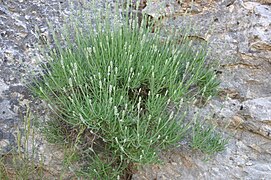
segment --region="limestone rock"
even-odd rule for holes
[[[264,123],[271,124],[271,97],[267,97],[265,98],[260,98],[249,100],[243,102],[244,108],[244,114],[248,116],[254,120],[255,121],[263,122]]]

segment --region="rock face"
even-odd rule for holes
[[[181,27],[190,21],[198,27],[197,31],[193,32],[195,36],[203,37],[209,41],[212,51],[209,57],[212,60],[219,60],[220,67],[218,70],[221,82],[220,89],[219,98],[213,100],[205,107],[201,109],[203,116],[208,118],[208,113],[214,123],[221,127],[225,133],[230,137],[230,141],[225,151],[216,155],[205,162],[203,156],[200,152],[192,152],[185,146],[164,154],[165,164],[157,166],[145,167],[132,177],[136,180],[143,179],[270,179],[271,175],[271,98],[271,12],[270,1],[247,2],[239,1],[209,1],[208,8],[201,7],[204,1],[195,1],[194,6],[198,7],[198,12],[187,16],[182,16],[175,11],[174,21],[166,18],[163,22],[169,26]],[[149,15],[155,15],[159,16],[159,14],[152,11]],[[148,8],[144,11],[148,14]]]
[[[227,0],[219,1],[209,0],[202,1],[196,0],[193,5],[187,1],[167,0],[156,0],[146,6],[142,11],[157,19],[162,15],[167,28],[176,27],[182,27],[192,21],[198,28],[191,34],[197,37],[201,37],[209,42],[212,49],[209,59],[219,61],[220,66],[217,70],[221,83],[219,97],[213,100],[204,108],[191,107],[191,112],[196,109],[201,111],[202,116],[207,117],[220,127],[226,136],[230,137],[230,141],[225,151],[205,161],[204,155],[199,152],[193,151],[186,144],[172,151],[163,153],[162,158],[165,164],[145,167],[133,175],[133,179],[256,179],[270,179],[271,175],[271,40],[271,0],[257,1]],[[62,15],[66,13],[65,5],[66,1],[58,0],[53,1],[41,0],[0,1],[0,153],[6,153],[16,144],[15,130],[20,124],[28,104],[35,105],[25,87],[25,79],[29,73],[28,69],[35,67],[37,61],[33,58],[34,46],[38,38],[46,38],[48,34],[45,18],[60,24]],[[54,174],[60,171],[58,157],[62,157],[61,152],[54,150],[50,146],[44,145],[42,137],[38,137],[37,141],[40,153],[45,153],[45,163]],[[41,33],[40,37],[34,36],[35,26]],[[186,10],[192,14],[184,16]],[[62,9],[58,8],[61,3]],[[168,18],[169,14],[173,19]]]
[[[38,106],[31,97],[29,92],[26,87],[27,82],[27,78],[30,74],[30,70],[36,67],[37,63],[34,58],[35,46],[39,37],[36,37],[35,31],[38,30],[41,34],[39,35],[45,37],[48,33],[46,19],[47,18],[57,24],[61,22],[61,17],[65,12],[65,2],[61,1],[34,0],[28,1],[24,0],[6,1],[0,0],[0,155],[6,154],[12,149],[17,147],[17,128],[21,131],[24,137],[25,130],[23,126],[23,120],[28,106]],[[50,147],[45,143],[44,138],[37,135],[35,138],[35,148],[38,150],[37,161],[43,153],[45,155],[45,167],[49,169],[51,175],[60,170],[61,161],[57,158],[61,158],[62,152],[53,147]],[[59,4],[62,4],[62,9],[59,8]],[[39,113],[44,114],[43,109]]]

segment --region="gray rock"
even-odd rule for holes
[[[22,134],[22,139],[24,138],[26,130],[23,124],[23,122],[27,106],[31,106],[32,110],[43,112],[39,114],[42,116],[45,110],[39,111],[38,107],[40,103],[34,102],[31,96],[31,94],[26,87],[26,84],[30,75],[30,70],[36,69],[37,63],[32,59],[37,52],[34,46],[37,42],[37,39],[35,35],[35,26],[42,31],[49,31],[43,27],[46,27],[46,18],[58,24],[60,23],[65,10],[67,7],[67,2],[62,3],[62,9],[59,8],[60,0],[52,1],[37,0],[29,1],[0,1],[0,155],[8,153],[17,148],[17,130],[19,129]],[[60,165],[61,160],[56,161],[62,152],[47,146],[48,146],[42,137],[36,136],[34,141],[37,151],[38,157],[42,157],[45,153],[45,164],[44,168],[49,170],[53,174],[60,171],[61,163]],[[27,149],[32,152],[32,140],[28,145]],[[57,153],[53,158],[52,151]],[[43,151],[40,147],[47,147]],[[22,150],[26,144],[22,144]],[[47,160],[51,158],[51,162]]]
[[[15,116],[15,113],[10,110],[10,105],[8,100],[5,100],[1,102],[0,105],[0,120],[5,120],[11,118]]]
[[[269,124],[271,123],[271,97],[268,97],[264,98],[259,98],[251,100],[248,100],[243,102],[244,110],[244,115],[248,116],[254,120],[255,121],[261,122]]]

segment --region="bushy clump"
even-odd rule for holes
[[[71,127],[85,126],[91,134],[104,143],[104,148],[114,153],[114,163],[126,165],[131,163],[138,164],[152,163],[158,161],[157,150],[172,146],[182,138],[189,127],[181,121],[185,115],[177,112],[183,105],[183,103],[199,96],[206,97],[212,95],[215,91],[217,84],[213,70],[205,63],[206,49],[192,50],[192,46],[185,34],[181,36],[174,34],[162,38],[158,27],[154,30],[144,15],[140,21],[136,17],[131,22],[130,7],[124,8],[120,14],[117,5],[113,16],[111,16],[112,10],[107,9],[104,14],[98,13],[95,18],[86,18],[86,14],[77,15],[75,23],[70,22],[61,31],[61,36],[54,35],[55,48],[48,53],[42,53],[47,60],[47,64],[43,66],[46,72],[36,79],[32,89],[38,97],[47,102],[51,110],[58,115],[58,120],[65,122]],[[79,26],[82,16],[84,20],[84,26]],[[169,106],[174,107],[169,110]]]

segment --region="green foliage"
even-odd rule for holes
[[[218,152],[222,151],[225,149],[225,145],[229,142],[228,141],[227,139],[223,139],[223,137],[217,132],[215,127],[210,125],[205,125],[205,126],[201,123],[197,121],[196,121],[194,126],[192,128],[192,148],[194,149],[198,149],[207,154],[211,155]]]
[[[34,84],[31,88],[35,95],[47,102],[49,108],[59,117],[54,121],[61,121],[73,128],[84,126],[93,135],[105,144],[105,149],[114,153],[114,163],[121,165],[133,163],[138,164],[145,164],[157,162],[158,158],[157,154],[158,150],[170,147],[183,138],[189,126],[181,121],[186,116],[178,113],[184,102],[189,101],[196,97],[201,96],[209,97],[215,92],[217,84],[213,70],[205,63],[206,53],[206,48],[194,50],[185,33],[180,38],[177,32],[163,39],[158,27],[153,34],[153,27],[144,15],[141,21],[136,18],[130,22],[129,6],[123,7],[124,16],[119,14],[118,6],[113,10],[107,5],[104,14],[98,13],[93,19],[82,13],[76,14],[76,19],[73,15],[67,22],[67,25],[60,29],[61,35],[57,35],[51,26],[55,46],[49,53],[45,52],[51,48],[51,44],[41,50],[47,61],[42,67],[45,71],[39,78],[34,79]],[[105,177],[112,167],[99,158],[93,161],[99,168],[95,168],[94,174],[98,171],[100,177]],[[52,141],[56,141],[60,131],[56,129],[48,130],[57,136],[50,137]],[[168,106],[174,106],[173,110],[169,110]],[[172,40],[179,39],[181,43]],[[91,10],[95,11],[94,5]]]
[[[77,175],[81,177],[83,177],[91,179],[119,179],[123,174],[128,166],[125,162],[119,163],[116,162],[117,157],[114,156],[114,153],[107,154],[101,153],[102,154],[98,154],[91,152],[93,153],[88,154],[88,162],[86,168],[81,170],[77,171]]]

